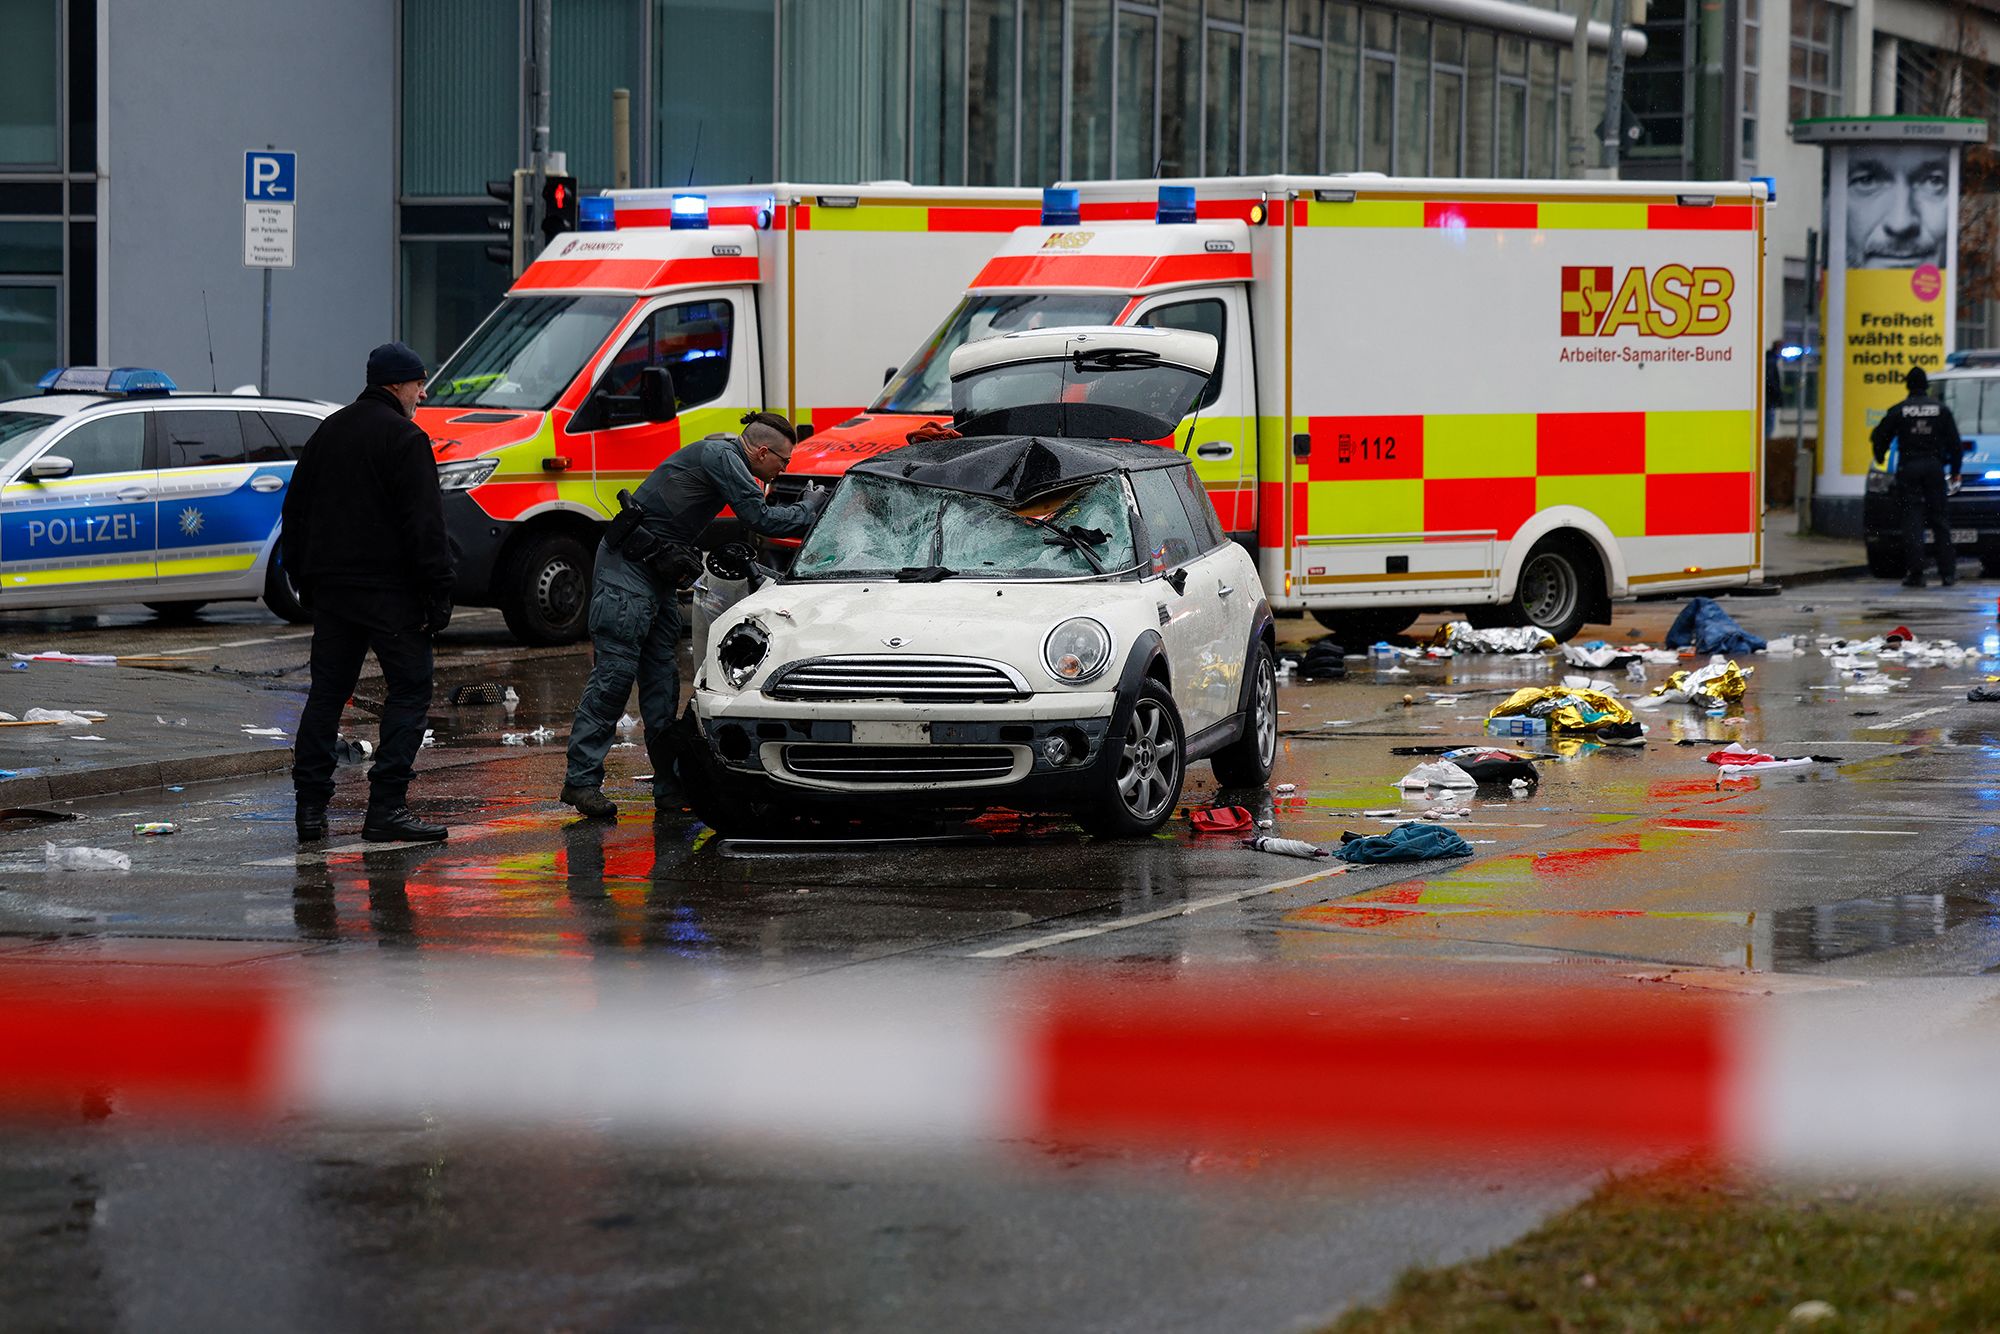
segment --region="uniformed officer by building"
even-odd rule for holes
[[[1890,408],[1871,433],[1874,459],[1882,463],[1893,441],[1897,446],[1896,484],[1904,530],[1906,557],[1905,587],[1924,587],[1924,529],[1928,525],[1934,541],[1941,583],[1949,587],[1956,582],[1955,554],[1946,509],[1948,482],[1955,483],[1960,476],[1964,445],[1951,410],[1928,394],[1928,376],[1921,367],[1912,366],[1904,378],[1909,396]]]
[[[741,436],[715,434],[679,449],[630,495],[634,506],[611,524],[597,550],[589,622],[595,660],[572,725],[561,800],[589,817],[612,818],[618,809],[602,792],[605,759],[636,678],[657,809],[678,811],[682,804],[669,739],[679,703],[677,653],[682,625],[677,593],[701,571],[696,539],[726,506],[755,532],[780,537],[805,534],[830,492],[810,487],[804,504],[767,506],[762,488],[785,469],[796,437],[789,423],[773,413],[746,414]]]
[[[326,837],[339,720],[370,650],[381,665],[386,691],[363,836],[366,841],[444,841],[446,827],[417,819],[406,805],[433,689],[432,639],[451,619],[454,570],[431,439],[411,417],[424,392],[425,367],[419,355],[399,342],[376,347],[367,358],[367,387],[353,403],[324,420],[307,442],[283,503],[281,558],[314,619],[310,691],[298,725],[294,768],[296,833],[303,842]]]

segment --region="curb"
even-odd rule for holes
[[[20,777],[0,781],[0,804],[9,806],[71,800],[220,779],[259,775],[290,769],[294,757],[291,746],[248,750],[226,751]]]
[[[1809,570],[1792,573],[1783,573],[1766,576],[1776,580],[1785,588],[1799,587],[1857,577],[1870,576],[1866,563]]]

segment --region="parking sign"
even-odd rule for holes
[[[296,203],[296,153],[288,151],[251,150],[245,152],[244,197],[245,203]]]

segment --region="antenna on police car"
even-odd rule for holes
[[[209,317],[206,289],[202,290],[205,330],[207,335],[208,353],[211,369],[211,392],[219,392],[219,384],[217,378],[213,348],[212,324]]]

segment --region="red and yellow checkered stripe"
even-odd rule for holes
[[[1313,416],[1304,423],[1311,438],[1310,457],[1293,465],[1293,540],[1309,535],[1491,531],[1504,542],[1538,511],[1571,504],[1598,514],[1616,538],[1747,533],[1756,530],[1757,425],[1753,411],[1734,411]],[[1265,479],[1260,486],[1259,541],[1266,546],[1283,546],[1283,481]],[[1263,476],[1282,477],[1283,457],[1266,448]]]

